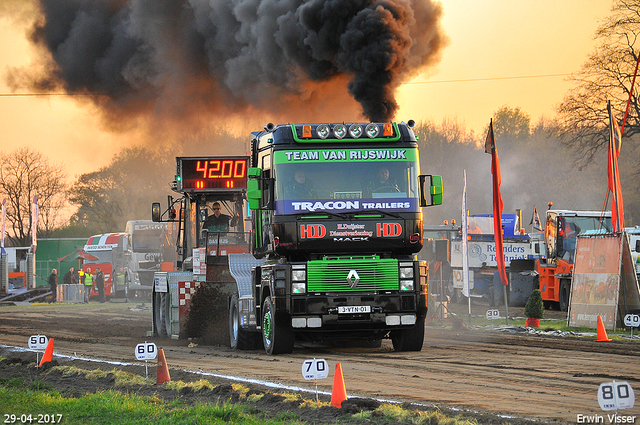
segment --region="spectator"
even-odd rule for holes
[[[52,269],[52,271],[48,279],[48,281],[52,295],[50,300],[49,303],[55,303],[57,300],[57,290],[58,282],[57,269]]]
[[[104,275],[101,269],[98,267],[96,270],[95,279],[95,283],[98,294],[98,296],[99,302],[104,303],[105,301],[105,294]]]
[[[85,271],[84,276],[83,282],[84,288],[84,302],[87,303],[89,302],[91,290],[93,285],[93,277],[91,273],[91,270],[89,268]]]
[[[72,265],[70,268],[69,266],[69,271],[64,275],[63,280],[63,284],[67,284],[68,285],[73,284],[77,284],[76,276],[74,272],[74,268]]]

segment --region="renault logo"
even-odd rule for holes
[[[360,279],[358,274],[355,270],[351,270],[348,275],[346,279],[352,289],[355,289],[358,284]]]

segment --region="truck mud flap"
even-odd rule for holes
[[[251,272],[254,267],[265,265],[265,259],[257,259],[251,254],[228,254],[229,262],[229,266],[230,272],[234,279],[236,280],[239,298],[247,298],[252,296],[252,283]]]

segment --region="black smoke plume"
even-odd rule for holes
[[[441,49],[446,42],[439,23],[442,13],[442,5],[429,0],[87,0],[37,0],[41,14],[32,29],[31,40],[45,49],[51,60],[45,72],[25,77],[24,70],[12,72],[8,80],[14,87],[41,90],[61,89],[69,93],[87,95],[114,121],[142,115],[177,117],[201,112],[228,115],[257,111],[283,115],[291,111],[321,106],[330,96],[326,92],[346,91],[361,105],[363,115],[372,121],[390,121],[399,107],[393,94],[399,85],[439,59]]]

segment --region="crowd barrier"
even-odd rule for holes
[[[76,284],[59,284],[57,287],[57,302],[82,303],[84,302],[84,285]]]

